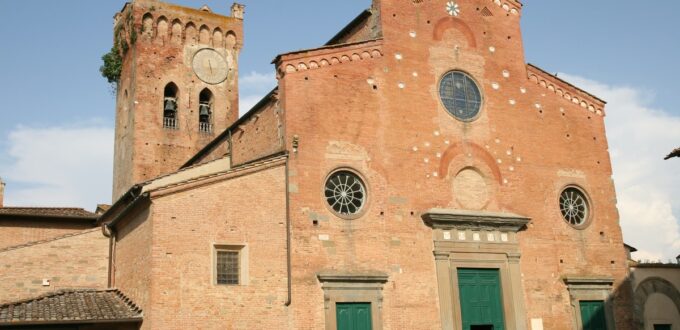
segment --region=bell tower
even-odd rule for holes
[[[126,4],[114,18],[114,51],[119,53],[122,64],[117,89],[113,188],[113,201],[117,199],[133,185],[176,170],[217,135],[238,118],[238,56],[242,45],[244,5],[234,3],[231,8],[231,16],[225,16],[214,13],[207,5],[197,9],[183,7],[152,0],[135,0]]]

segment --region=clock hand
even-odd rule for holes
[[[212,67],[210,59],[208,62],[209,62],[209,66],[211,74],[212,74]]]

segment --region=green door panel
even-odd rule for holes
[[[504,330],[504,323],[503,308],[501,294],[500,277],[498,269],[461,269],[458,269],[458,284],[459,288],[463,330],[487,329],[500,330]]]
[[[370,303],[337,303],[336,308],[337,330],[372,330],[371,306]]]
[[[337,329],[340,330],[352,329],[351,307],[347,304],[336,304]]]
[[[583,327],[583,330],[606,330],[606,321],[605,316],[604,301],[580,301],[580,310]]]

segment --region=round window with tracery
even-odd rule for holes
[[[356,174],[346,170],[341,170],[333,173],[329,176],[325,184],[324,195],[329,206],[335,213],[343,217],[350,217],[357,216],[362,210],[365,205],[366,199],[366,191],[363,181]]]
[[[480,111],[482,100],[481,93],[475,81],[470,76],[463,72],[459,71],[450,71],[443,76],[440,82],[439,91],[441,101],[448,112],[457,119],[463,121],[471,121],[476,118]]]
[[[590,209],[588,200],[585,195],[581,190],[574,187],[568,187],[562,191],[559,201],[561,214],[566,222],[573,226],[582,226],[586,224],[589,216]]]

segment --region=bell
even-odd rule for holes
[[[174,115],[176,111],[176,104],[175,99],[171,98],[165,98],[164,113],[165,117],[174,117]]]
[[[199,106],[199,116],[203,116],[208,117],[210,114],[210,108],[209,104],[205,103],[201,103]]]

